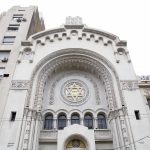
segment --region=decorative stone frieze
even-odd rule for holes
[[[54,130],[42,130],[40,133],[40,138],[39,136],[40,140],[40,141],[44,141],[45,139],[54,140],[55,140],[56,142],[57,138],[58,131]]]
[[[104,130],[94,130],[94,132],[95,140],[99,140],[103,139],[108,140],[112,140],[112,138],[111,131],[107,129],[102,129]]]
[[[122,90],[129,90],[130,91],[135,90],[139,88],[138,81],[136,80],[124,80],[120,81],[120,82]]]
[[[126,107],[122,107],[122,108],[116,110],[110,111],[108,115],[108,119],[111,120],[123,115],[126,115],[127,113],[127,108]]]
[[[144,95],[149,97],[150,95],[150,88],[145,88],[144,91]]]
[[[28,90],[30,86],[30,81],[28,80],[12,80],[11,89],[16,90]]]

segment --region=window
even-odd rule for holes
[[[11,116],[10,121],[15,121],[16,116],[16,112],[11,112]]]
[[[84,117],[84,125],[90,129],[94,128],[93,127],[93,118],[91,114],[86,114]]]
[[[98,114],[97,118],[98,118],[97,122],[98,120],[98,128],[101,129],[107,129],[106,119],[104,115],[102,114]]]
[[[149,108],[150,110],[150,98],[147,98],[147,100]]]
[[[79,139],[72,139],[71,142],[70,140],[66,146],[66,149],[69,150],[85,150],[86,148],[86,146],[84,142]]]
[[[20,9],[17,11],[25,11],[25,9]]]
[[[1,62],[7,62],[8,60],[9,54],[10,56],[10,51],[0,51],[0,58]]]
[[[20,24],[9,24],[8,29],[8,31],[17,31],[19,28]]]
[[[139,110],[135,110],[135,114],[136,120],[140,120],[140,114]]]
[[[64,129],[62,128],[66,127],[66,124],[67,120],[65,114],[60,114],[58,117],[58,129]]]
[[[13,20],[18,22],[18,23],[22,21],[23,21],[24,17],[23,19],[23,14],[14,14],[13,16]]]
[[[53,129],[53,115],[49,114],[45,116],[44,124],[44,128],[45,130],[49,130]]]
[[[15,40],[16,37],[14,36],[4,36],[3,43],[6,44],[13,44]]]
[[[71,117],[71,124],[80,124],[80,120],[79,115],[75,113],[75,115],[74,113]]]

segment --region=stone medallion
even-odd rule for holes
[[[70,104],[77,105],[81,104],[86,101],[87,97],[89,94],[89,92],[87,86],[83,81],[76,79],[72,79],[67,81],[63,84],[61,92],[61,94],[66,103]]]

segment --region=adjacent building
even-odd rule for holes
[[[150,76],[144,76],[138,77],[135,73],[129,54],[126,41],[120,40],[117,36],[101,30],[90,28],[83,23],[81,17],[67,17],[65,24],[56,29],[45,30],[43,19],[40,16],[37,7],[32,6],[28,7],[21,7],[17,6],[12,8],[7,12],[1,14],[0,19],[0,114],[0,149],[3,150],[150,150]]]

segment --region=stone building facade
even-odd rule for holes
[[[0,149],[5,150],[150,150],[150,144],[150,80],[149,76],[136,77],[127,47],[127,42],[121,40],[115,35],[99,30],[90,28],[83,24],[81,17],[66,17],[66,23],[58,28],[45,31],[44,22],[40,17],[36,7],[21,7],[17,6],[12,8],[6,13],[1,14],[0,19],[0,90]]]

